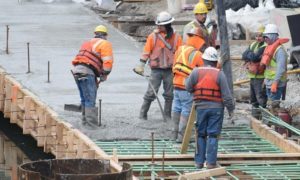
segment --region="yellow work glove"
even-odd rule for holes
[[[140,61],[139,65],[136,66],[133,70],[134,72],[138,74],[143,76],[144,74],[144,69],[146,62],[141,60]]]

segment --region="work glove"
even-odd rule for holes
[[[107,75],[101,75],[99,78],[99,79],[100,82],[98,83],[103,82],[107,80]]]
[[[144,74],[144,70],[146,62],[144,60],[140,60],[139,66],[138,64],[133,70],[134,72],[138,74],[143,76]]]
[[[277,91],[278,86],[278,82],[276,81],[272,83],[271,88],[271,93],[276,93]]]

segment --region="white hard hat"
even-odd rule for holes
[[[218,61],[218,55],[217,50],[213,47],[210,47],[206,48],[202,56],[202,57],[204,60],[213,61]]]
[[[277,25],[273,24],[267,24],[263,33],[264,34],[276,34],[274,33],[279,34],[278,32],[278,28]]]
[[[155,25],[165,25],[171,23],[175,20],[171,15],[170,13],[163,11],[164,12],[160,12],[158,15],[155,23],[157,24]]]

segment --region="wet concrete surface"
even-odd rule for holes
[[[155,132],[155,137],[165,138],[170,137],[171,129],[171,122],[163,123],[157,102],[153,102],[148,115],[150,120],[144,121],[138,119],[138,114],[147,86],[147,81],[143,78],[133,73],[132,68],[138,63],[142,48],[141,44],[136,44],[126,35],[109,25],[88,9],[79,4],[73,3],[70,1],[56,1],[52,3],[46,3],[36,0],[29,1],[24,0],[16,1],[0,1],[0,23],[2,26],[0,30],[0,65],[26,88],[35,94],[46,104],[56,111],[63,120],[70,123],[93,139],[113,139],[144,138],[149,139],[151,131]],[[80,100],[76,85],[70,72],[71,66],[71,61],[78,51],[82,42],[93,37],[93,29],[100,24],[108,25],[109,33],[108,40],[112,41],[114,53],[114,63],[113,70],[107,81],[100,85],[98,92],[98,98],[102,98],[102,126],[98,128],[94,129],[81,125],[80,113],[63,111],[64,104],[78,104]],[[9,54],[5,55],[6,29],[5,25],[9,25]],[[25,73],[28,71],[27,62],[27,42],[30,42],[30,58],[31,62],[30,73]],[[47,83],[47,64],[50,60],[50,83]],[[163,103],[163,99],[160,92],[160,98]]]

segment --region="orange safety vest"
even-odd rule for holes
[[[147,61],[147,59],[150,59],[150,67],[153,68],[159,68],[164,69],[171,68],[173,64],[174,58],[174,54],[175,52],[182,43],[181,36],[176,33],[174,33],[170,39],[165,39],[163,33],[155,32],[153,32],[148,36],[146,44],[145,43],[144,51],[141,58],[142,60]]]
[[[80,64],[85,65],[92,69],[97,77],[98,77],[102,74],[107,74],[111,71],[113,58],[112,55],[112,48],[110,43],[106,40],[98,38],[94,38],[89,41],[84,42],[81,47],[78,54],[76,56],[72,62],[73,65],[77,65]]]
[[[198,81],[196,85],[194,87],[195,91],[194,92],[194,100],[206,100],[211,101],[222,102],[220,87],[217,83],[217,80],[220,70],[216,68],[210,67],[200,67],[198,73]]]
[[[202,60],[200,51],[198,51],[193,47],[188,45],[184,45],[179,47],[175,54],[175,62],[173,66],[173,71],[174,75],[173,82],[174,87],[176,87],[181,89],[185,89],[185,80],[190,74],[193,69],[193,68],[198,67],[203,65],[203,60]]]

